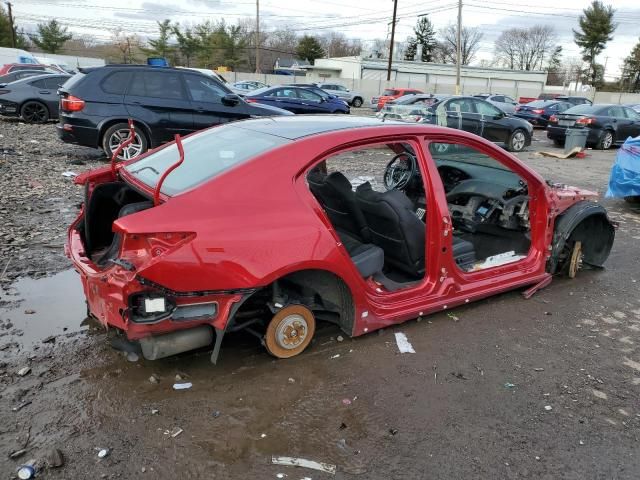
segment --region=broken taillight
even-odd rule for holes
[[[74,96],[70,95],[66,97],[61,97],[60,102],[60,109],[69,112],[80,111],[84,108],[85,104],[84,100]]]
[[[577,119],[575,123],[578,125],[591,125],[595,123],[596,123],[596,119],[592,117],[583,117],[578,119]]]
[[[137,269],[147,264],[154,259],[172,252],[191,240],[197,235],[191,232],[164,232],[166,233],[132,234],[125,234],[122,244],[122,249],[119,258],[132,264]]]
[[[258,101],[256,99],[248,97],[245,97],[245,102],[250,103],[258,103]]]
[[[554,115],[551,115],[548,121],[551,123],[556,123],[558,122],[558,118]]]
[[[536,109],[532,110],[533,113],[538,114],[543,114],[544,112],[544,110],[540,109]]]

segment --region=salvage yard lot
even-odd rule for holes
[[[613,249],[604,271],[581,271],[575,280],[558,279],[527,301],[516,291],[355,339],[338,340],[338,328],[323,325],[309,350],[294,359],[275,362],[253,338],[242,333],[228,338],[217,367],[210,364],[208,351],[157,361],[130,361],[108,346],[109,334],[85,321],[80,283],[63,253],[65,231],[82,199],[82,191],[63,172],[79,173],[106,164],[100,152],[60,143],[53,124],[30,125],[0,120],[0,279],[2,283],[0,306],[0,430],[1,470],[8,479],[17,466],[31,459],[41,463],[51,448],[61,449],[66,465],[40,473],[43,478],[267,478],[357,478],[385,479],[432,478],[637,478],[640,467],[640,315],[638,241],[640,237],[640,210],[619,200],[602,200],[620,226]],[[548,179],[604,192],[615,151],[590,151],[586,159],[557,160],[535,156],[535,150],[555,150],[542,130],[536,130],[533,145],[518,156]],[[270,464],[272,455],[300,457],[337,465],[336,475]],[[404,332],[416,353],[399,354],[393,332]],[[171,387],[178,379],[194,384],[189,390],[176,391]],[[110,448],[108,457],[99,460],[96,448]],[[26,365],[32,370],[23,377],[16,373]],[[19,449],[27,451],[13,460],[8,456]]]

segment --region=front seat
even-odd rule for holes
[[[391,190],[383,193],[374,191],[367,181],[356,189],[356,201],[363,213],[369,229],[372,242],[383,249],[385,257],[385,261],[406,273],[416,278],[424,277],[425,265],[425,223],[418,218],[413,210],[413,205],[410,199],[403,193],[397,190]]]
[[[370,239],[369,230],[363,214],[356,201],[352,186],[348,179],[341,172],[333,172],[327,176],[318,169],[313,169],[306,177],[311,191],[317,199],[327,214],[333,226],[339,234],[345,233],[362,243],[368,243]]]

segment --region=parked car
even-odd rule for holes
[[[0,76],[6,75],[6,74],[20,70],[37,70],[43,73],[61,73],[66,74],[67,72],[57,70],[47,65],[38,64],[22,63],[13,63],[11,64],[0,65]]]
[[[515,107],[514,116],[521,118],[529,122],[535,126],[546,127],[551,116],[565,111],[574,106],[567,102],[552,100],[536,100],[527,104]]]
[[[377,111],[381,110],[387,101],[399,98],[406,95],[420,94],[425,93],[419,90],[407,88],[390,88],[383,91],[382,95],[378,97],[373,97],[371,100],[371,108]]]
[[[246,101],[252,103],[260,103],[273,106],[284,109],[296,114],[331,113],[351,113],[348,104],[344,101],[326,93],[324,97],[307,87],[299,87],[287,85],[259,89],[249,93],[245,97]]]
[[[388,114],[386,109],[384,117],[445,126],[473,133],[513,151],[520,151],[531,144],[533,128],[530,123],[522,119],[509,116],[489,102],[478,98],[466,96],[435,95],[424,99],[429,104],[397,105],[392,105]]]
[[[491,103],[499,108],[506,113],[513,114],[518,104],[514,99],[506,95],[498,94],[483,93],[483,94],[474,95],[474,97],[482,99]]]
[[[315,85],[323,90],[338,97],[346,101],[350,105],[357,108],[362,106],[364,102],[364,96],[360,93],[352,91],[346,87],[342,85],[334,83],[318,83]]]
[[[249,328],[275,357],[286,358],[301,354],[310,344],[319,320],[333,322],[349,336],[358,336],[434,312],[439,312],[512,289],[527,287],[525,297],[548,284],[556,273],[575,277],[581,264],[602,267],[613,245],[615,230],[595,192],[548,182],[523,162],[486,141],[462,131],[426,125],[341,116],[254,119],[218,126],[183,139],[182,152],[174,142],[135,160],[83,173],[74,182],[84,186],[85,198],[80,212],[69,228],[65,250],[81,277],[89,314],[105,326],[119,330],[151,360],[211,345],[216,337],[211,359],[215,363],[227,333]],[[361,172],[383,179],[384,186],[362,183],[354,192],[351,181]],[[365,163],[354,151],[367,154]]]
[[[0,87],[20,79],[35,76],[42,75],[46,72],[39,70],[14,70],[13,72],[0,76]]]
[[[287,84],[286,86],[305,88],[315,93],[325,99],[339,99],[336,95],[328,92],[320,88],[316,85],[312,83],[295,83],[291,84]]]
[[[599,149],[607,149],[614,145],[622,144],[629,137],[635,137],[640,135],[640,114],[629,108],[619,105],[591,105],[585,104],[572,107],[560,114],[550,117],[546,135],[558,146],[564,145],[566,134],[569,129],[588,129],[587,145]]]
[[[258,81],[241,81],[228,85],[231,91],[240,95],[245,95],[250,92],[257,89],[261,88],[265,88],[270,86],[266,84]]]
[[[60,88],[60,121],[57,127],[59,136],[63,141],[95,148],[102,148],[110,157],[129,134],[127,121],[132,118],[135,123],[135,140],[121,154],[122,159],[133,158],[172,139],[175,134],[183,135],[215,125],[254,116],[289,115],[286,111],[263,105],[248,104],[214,78],[189,69],[163,68],[140,65],[109,65],[101,67],[83,69]]]
[[[57,93],[58,88],[69,79],[71,75],[49,74],[28,77],[13,82],[0,88],[0,115],[4,116],[19,117],[27,123],[42,123],[59,117],[59,99]]]
[[[623,106],[630,108],[638,113],[640,113],[640,104],[637,104],[634,103],[630,104],[626,104]]]
[[[564,95],[561,93],[542,93],[537,97],[522,97],[522,96],[518,98],[518,104],[523,105],[531,102],[537,100],[554,100],[558,97]]]
[[[387,101],[382,109],[376,113],[376,117],[381,118],[397,118],[406,121],[412,121],[417,122],[421,120],[422,116],[422,108],[436,103],[440,97],[432,94],[413,94],[403,96],[396,99]]]
[[[560,96],[555,97],[555,100],[567,102],[572,104],[573,105],[581,105],[583,104],[592,105],[593,102],[589,99],[585,97],[560,95]]]

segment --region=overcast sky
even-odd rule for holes
[[[118,27],[145,37],[153,36],[157,31],[155,22],[166,18],[188,25],[210,19],[215,20],[224,18],[228,22],[255,16],[256,1],[248,0],[148,0],[14,0],[14,14],[19,25],[30,31],[36,23],[55,18],[75,33],[94,36],[99,42],[108,40],[112,30]],[[366,42],[378,38],[385,38],[389,32],[393,6],[393,0],[342,1],[338,0],[260,0],[261,18],[270,30],[284,26],[292,27],[301,33],[322,33],[332,29]],[[463,25],[480,28],[485,35],[478,59],[493,59],[493,42],[503,30],[512,27],[526,27],[538,24],[553,25],[558,36],[558,43],[563,46],[565,57],[579,57],[579,50],[573,42],[572,28],[577,28],[578,14],[591,2],[584,0],[521,0],[522,3],[511,0],[464,0],[463,13]],[[615,8],[618,26],[613,39],[599,59],[600,64],[607,58],[606,77],[611,80],[618,75],[623,61],[640,37],[640,3],[636,0],[606,0]],[[457,7],[455,0],[398,0],[398,25],[396,31],[396,40],[403,40],[411,34],[419,14],[427,13],[437,29],[456,21]]]

